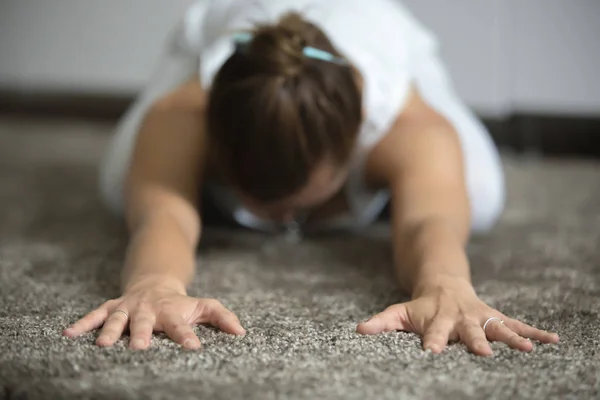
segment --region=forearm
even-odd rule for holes
[[[422,291],[454,278],[470,281],[470,273],[468,260],[465,249],[467,235],[449,220],[440,217],[427,219],[406,228],[398,223],[394,233],[395,264],[398,277],[403,288],[414,297]]]
[[[193,278],[195,271],[195,243],[190,242],[184,231],[175,218],[166,213],[156,213],[146,218],[137,227],[132,235],[125,262],[125,266],[122,276],[122,285],[124,292],[139,283],[155,281],[161,284],[166,283],[183,292]]]

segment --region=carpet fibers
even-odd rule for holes
[[[118,295],[118,277],[126,241],[122,225],[103,210],[95,192],[95,166],[106,143],[108,126],[81,121],[47,121],[4,118],[0,120],[0,399],[235,399],[399,399],[600,399],[600,164],[589,161],[505,160],[510,200],[502,221],[491,235],[473,238],[469,248],[474,282],[481,299],[511,316],[561,335],[560,345],[537,345],[532,353],[524,354],[493,343],[494,357],[475,357],[457,343],[438,356],[422,352],[418,336],[398,331],[368,338],[355,333],[356,323],[402,299],[392,278],[388,227],[383,223],[358,236],[330,236],[307,239],[298,244],[241,230],[210,229],[198,254],[199,273],[190,290],[191,295],[217,298],[238,315],[249,334],[239,339],[202,326],[196,330],[204,345],[200,351],[183,351],[163,335],[156,335],[148,352],[129,351],[127,336],[111,349],[94,346],[97,331],[73,340],[61,336],[62,329],[107,299]]]

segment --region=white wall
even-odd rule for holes
[[[503,114],[509,111],[511,106],[506,82],[508,78],[505,60],[501,56],[506,38],[501,33],[508,17],[505,8],[508,0],[404,0],[404,2],[423,24],[434,32],[440,41],[442,56],[448,67],[458,90],[465,100],[484,114]]]
[[[15,87],[70,90],[77,91],[83,90],[128,93],[137,90],[143,85],[160,50],[160,45],[172,25],[192,0],[0,0],[0,85]]]
[[[596,76],[600,68],[600,0],[404,0],[411,10],[441,38],[443,55],[453,76],[457,89],[469,104],[482,114],[501,115],[513,110],[583,114],[600,114],[600,79]],[[133,92],[142,87],[159,51],[159,46],[170,27],[191,0],[0,0],[0,86],[27,89],[54,89],[80,91],[100,91],[120,94]]]
[[[502,114],[512,110],[535,112],[586,115],[600,115],[600,8],[600,0],[403,0],[417,16],[439,35],[442,43],[442,52],[460,92],[469,103],[484,114]]]
[[[517,6],[509,8],[511,25],[507,27],[508,33],[512,34],[511,50],[508,54],[512,61],[510,81],[511,100],[515,108],[526,111],[535,111],[539,109],[549,111],[570,112],[582,114],[600,114],[600,0],[521,0]]]

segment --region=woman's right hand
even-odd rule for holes
[[[192,329],[194,325],[207,323],[226,333],[237,335],[244,335],[245,331],[237,317],[217,300],[204,298],[194,298],[187,296],[184,289],[177,285],[172,285],[154,280],[150,282],[141,282],[126,290],[120,298],[109,300],[65,330],[64,335],[72,338],[103,326],[95,344],[101,346],[112,346],[128,327],[130,332],[130,348],[141,350],[149,347],[153,332],[164,332],[172,339],[187,349],[198,349],[202,344]]]

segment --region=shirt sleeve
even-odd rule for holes
[[[415,76],[413,66],[414,54],[426,47],[435,45],[435,39],[398,0],[371,0],[368,7],[360,0],[349,1],[332,1],[338,4],[336,12],[320,13],[315,10],[314,17],[328,35],[334,44],[358,69],[362,75],[364,87],[363,104],[366,114],[365,126],[360,138],[364,146],[370,147],[385,135],[405,105]]]

